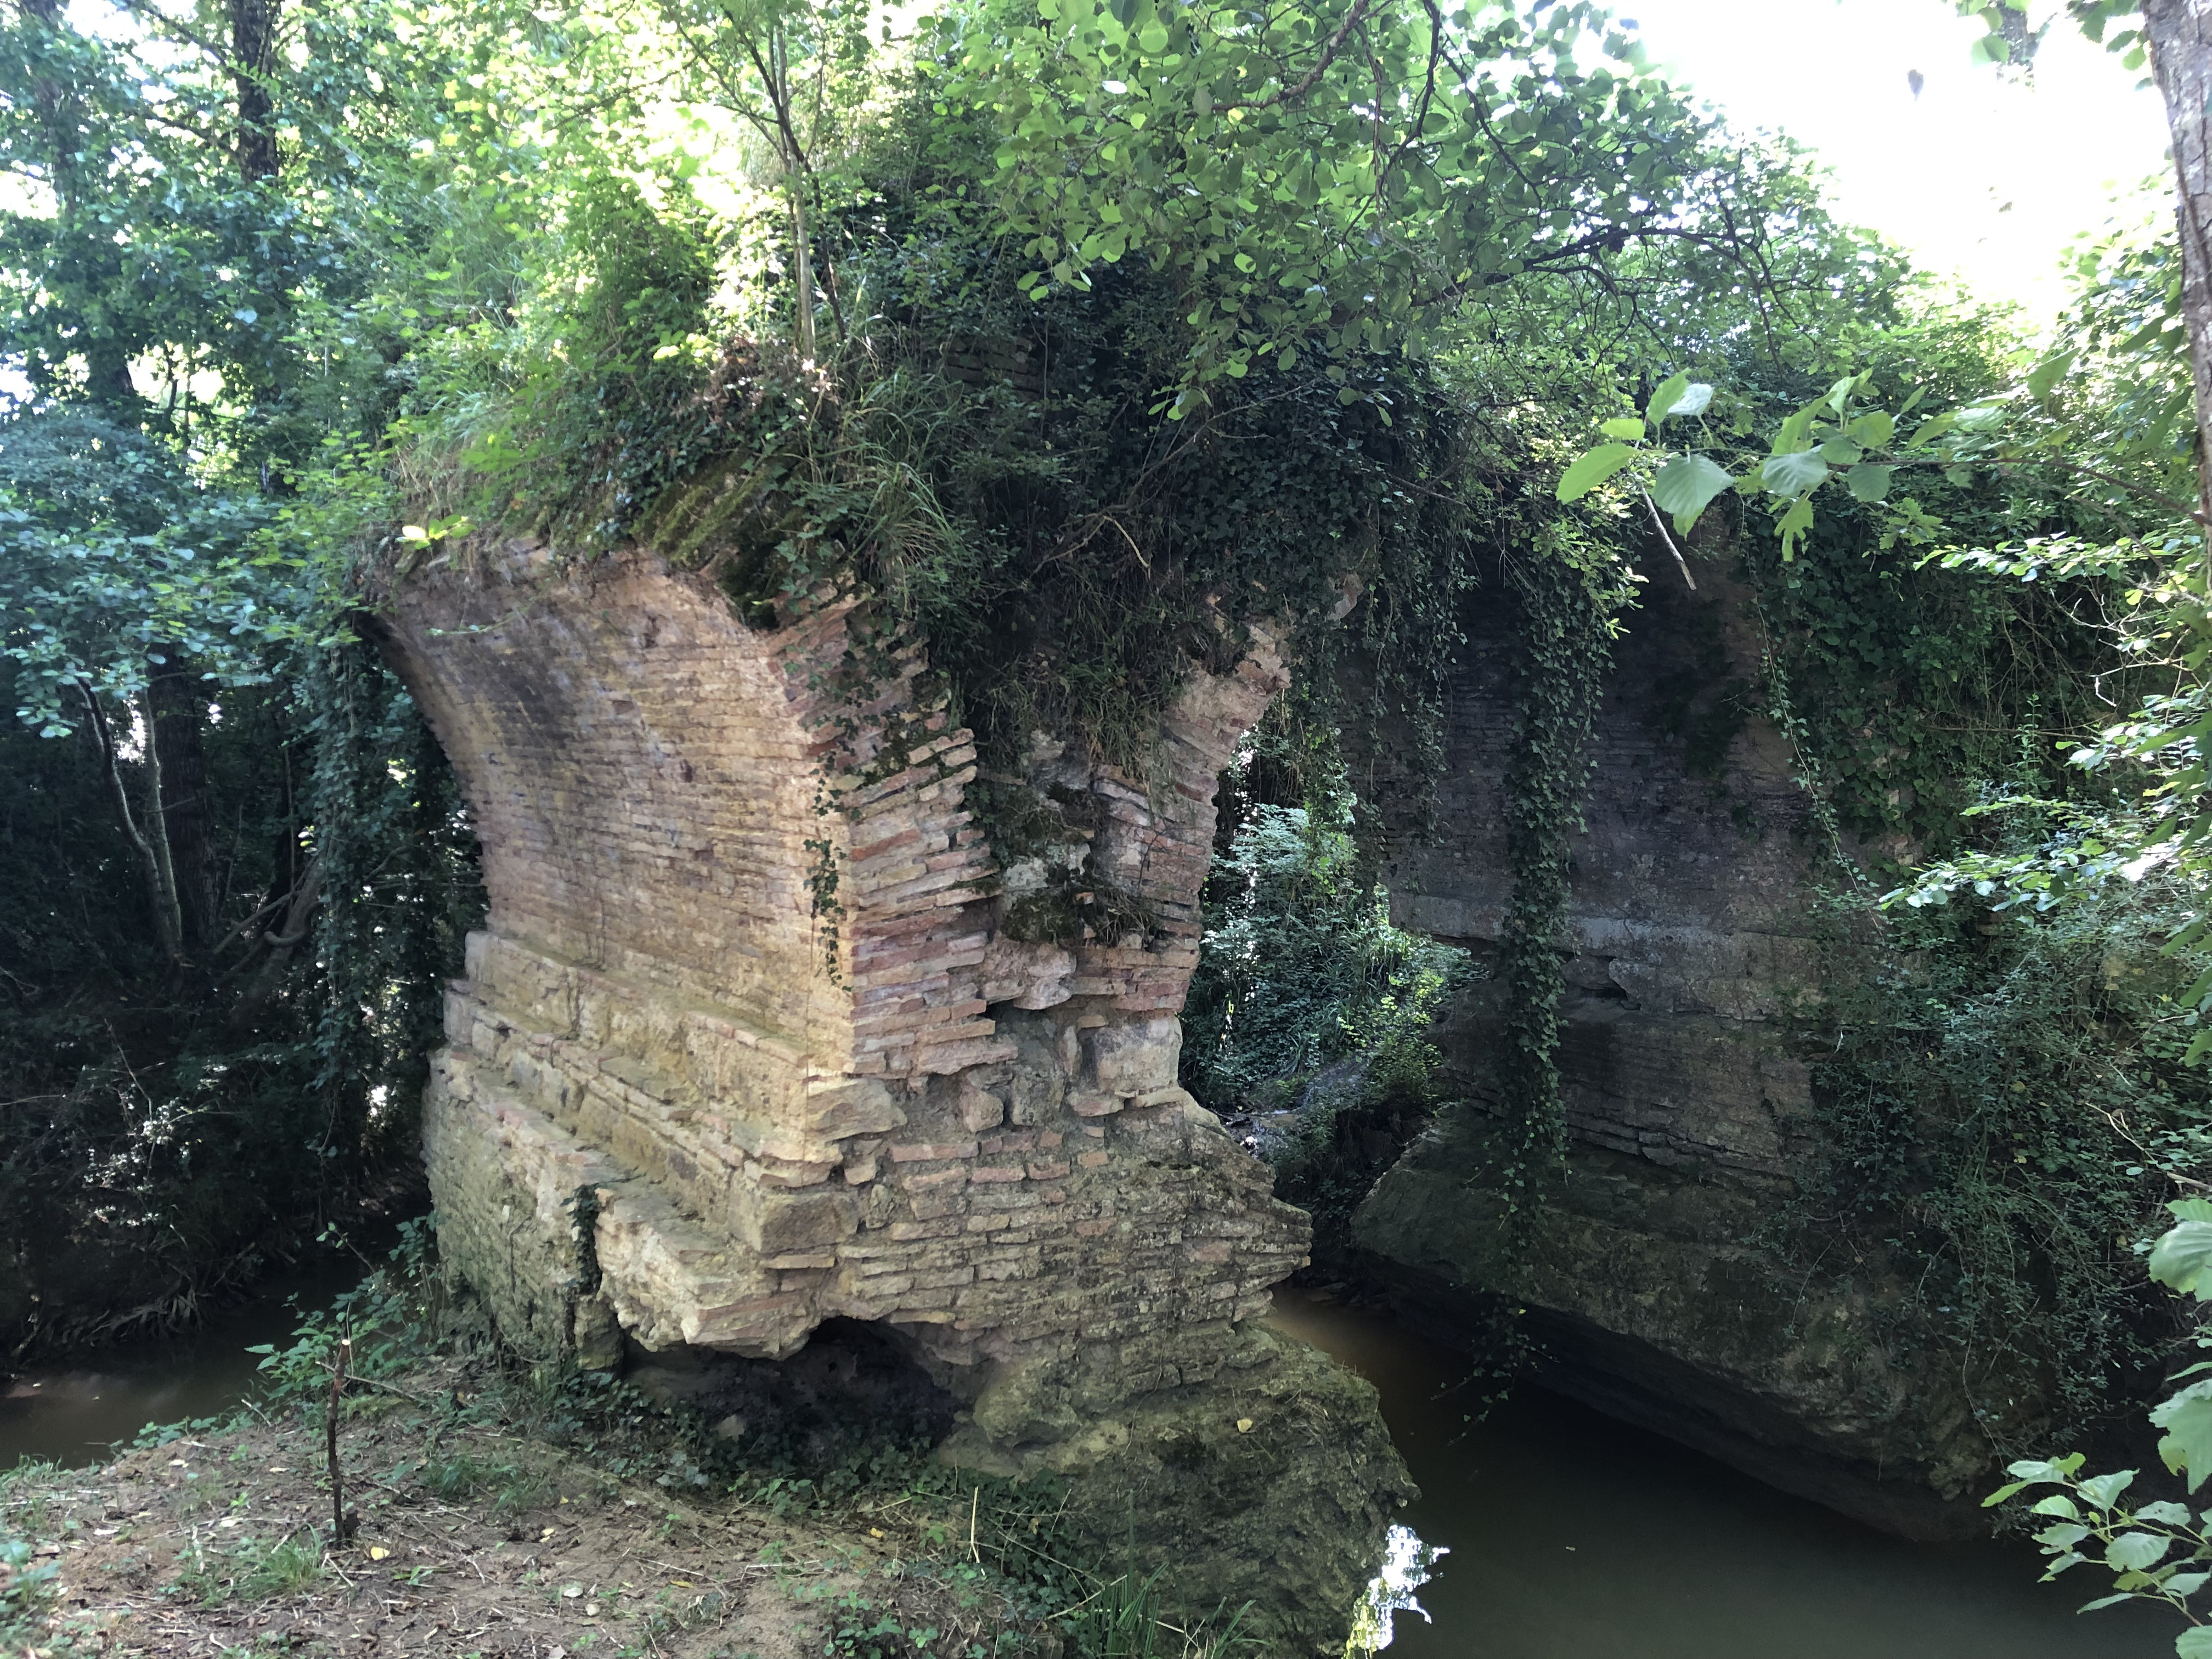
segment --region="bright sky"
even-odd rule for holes
[[[1638,21],[1650,53],[1741,128],[1778,128],[1812,149],[1832,173],[1829,195],[1844,218],[1875,229],[1913,252],[1925,269],[1959,276],[1974,294],[2018,301],[2040,321],[2064,300],[2055,265],[2069,240],[2109,218],[2112,191],[2166,170],[2165,121],[2158,94],[2061,18],[2046,33],[2028,86],[1968,60],[1968,47],[1982,30],[1943,0],[1613,0],[1618,14]],[[1925,79],[1916,100],[1907,77],[1916,69]]]

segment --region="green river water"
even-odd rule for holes
[[[1279,1289],[1274,1324],[1331,1353],[1376,1384],[1392,1433],[1424,1495],[1401,1516],[1410,1535],[1438,1555],[1413,1595],[1426,1613],[1399,1612],[1389,1659],[2171,1659],[2177,1620],[2149,1607],[2126,1607],[2079,1617],[2074,1610],[2110,1586],[2081,1567],[2060,1583],[2038,1583],[2042,1557],[2022,1540],[1941,1546],[1911,1545],[1767,1487],[1708,1458],[1535,1389],[1522,1389],[1477,1425],[1454,1387],[1468,1372],[1465,1358],[1416,1338],[1381,1312],[1348,1308]]]

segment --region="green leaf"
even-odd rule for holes
[[[2163,1559],[2171,1548],[2172,1540],[2160,1535],[2140,1531],[2131,1531],[2120,1534],[2108,1545],[2106,1556],[2106,1565],[2117,1571],[2146,1571]]]
[[[2029,1513],[2057,1516],[2071,1522],[2081,1519],[2080,1510],[2071,1498],[2063,1494],[2054,1494],[2039,1501],[2030,1508]]]
[[[1863,502],[1876,503],[1885,500],[1891,486],[1894,468],[1889,465],[1866,463],[1850,467],[1844,477],[1845,488],[1853,497]]]
[[[1846,437],[1832,437],[1820,446],[1818,452],[1823,459],[1833,464],[1848,465],[1862,460],[1863,453],[1857,444]]]
[[[2136,1599],[2131,1593],[2124,1592],[2099,1598],[2084,1604],[2077,1610],[2077,1613],[2086,1613]]]
[[[2167,1431],[2158,1445],[2160,1457],[2173,1473],[2188,1474],[2188,1490],[2194,1494],[2212,1471],[2212,1380],[2197,1382],[2154,1408],[2149,1415],[2153,1425]]]
[[[1686,374],[1677,373],[1661,384],[1647,404],[1646,418],[1655,428],[1663,422],[1676,404],[1686,397],[1690,383]]]
[[[2075,360],[2074,353],[2063,353],[2045,361],[2032,370],[2026,380],[2030,396],[2039,401],[2047,398],[2058,382],[2070,372]]]
[[[1608,438],[1633,441],[1640,440],[1645,435],[1646,428],[1644,421],[1631,416],[1609,419],[1602,423],[1601,429]]]
[[[1666,418],[1691,418],[1702,415],[1710,405],[1714,393],[1714,389],[1710,384],[1690,382],[1682,395],[1665,410]]]
[[[2055,1553],[2070,1549],[2088,1535],[2088,1528],[2076,1522],[2059,1522],[2035,1534],[2034,1541],[2048,1551]]]
[[[2212,1659],[2212,1626],[2199,1626],[2185,1631],[2176,1637],[2175,1650],[2179,1659]]]
[[[2212,1301],[2212,1218],[2184,1218],[2156,1241],[2148,1261],[2148,1273],[2154,1279],[2180,1293],[2192,1296],[2200,1302]]]
[[[1566,471],[1557,489],[1557,499],[1565,503],[1578,500],[1636,459],[1639,452],[1626,444],[1615,442],[1600,446],[1577,459]]]
[[[2133,1482],[2136,1471],[2123,1470],[2096,1476],[2080,1482],[2078,1489],[2085,1498],[2101,1510],[2109,1510],[2121,1493]]]
[[[1778,520],[1777,530],[1783,544],[1783,556],[1785,562],[1794,560],[1796,550],[1814,521],[1810,500],[1800,499]]]
[[[1686,533],[1708,503],[1735,482],[1730,474],[1705,454],[1683,454],[1670,459],[1654,477],[1650,489],[1653,502],[1659,509],[1672,515],[1678,532]]]
[[[2212,1571],[2200,1571],[2190,1573],[2177,1573],[2165,1579],[2162,1588],[2176,1596],[2186,1597],[2197,1592],[2209,1580],[2212,1580]]]
[[[2140,1506],[2134,1513],[2136,1521],[2187,1526],[2192,1522],[2191,1512],[2185,1506],[2172,1502],[2160,1501]]]
[[[1765,488],[1771,493],[1785,495],[1804,495],[1825,481],[1830,471],[1827,463],[1813,451],[1791,454],[1771,456],[1763,465],[1761,479]]]
[[[1849,434],[1857,442],[1869,448],[1879,448],[1887,446],[1894,434],[1894,419],[1884,410],[1872,410],[1853,420],[1848,428]]]

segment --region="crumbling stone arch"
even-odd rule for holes
[[[491,912],[448,999],[447,1036],[425,1096],[426,1146],[445,1257],[519,1343],[608,1365],[625,1345],[781,1358],[827,1319],[876,1321],[900,1332],[966,1407],[946,1455],[1010,1474],[1046,1468],[1079,1475],[1116,1552],[1133,1506],[1193,1606],[1262,1596],[1262,1626],[1323,1649],[1335,1642],[1405,1477],[1364,1384],[1260,1328],[1270,1288],[1304,1259],[1310,1224],[1176,1080],[1182,997],[1196,959],[1217,773],[1285,675],[1267,637],[1226,675],[1193,671],[1161,724],[1154,776],[1139,781],[1041,735],[1028,759],[1030,783],[1085,802],[1088,870],[1142,907],[1146,926],[1063,946],[1010,938],[996,860],[965,805],[975,744],[914,699],[920,655],[863,710],[834,703],[846,618],[833,606],[775,633],[749,629],[711,584],[641,550],[565,566],[530,540],[481,538],[390,583],[377,611],[389,653],[445,746],[476,812]],[[829,811],[824,767],[869,763],[890,728],[922,732],[890,775],[845,777]],[[1264,1433],[1319,1413],[1334,1425],[1330,1441]],[[815,902],[828,870],[836,870],[834,934]]]

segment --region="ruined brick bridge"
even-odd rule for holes
[[[1273,1286],[1303,1261],[1307,1218],[1273,1198],[1268,1174],[1176,1085],[1180,1008],[1196,957],[1217,773],[1285,676],[1266,639],[1228,675],[1192,671],[1161,726],[1152,775],[1133,779],[1041,735],[1020,783],[1079,810],[1086,871],[1142,904],[1144,929],[1065,945],[1018,942],[1005,926],[1018,878],[970,819],[975,745],[913,700],[914,671],[858,710],[835,703],[845,623],[834,608],[778,632],[748,628],[712,585],[640,550],[567,568],[528,540],[481,537],[391,582],[377,609],[385,645],[459,773],[481,837],[490,913],[454,986],[423,1111],[442,1256],[525,1353],[607,1368],[678,1355],[693,1365],[785,1360],[830,1321],[866,1322],[957,1405],[944,1456],[997,1474],[1066,1475],[1103,1554],[1118,1561],[1131,1525],[1186,1606],[1260,1598],[1257,1625],[1289,1650],[1341,1649],[1344,1621],[1407,1482],[1364,1383],[1261,1326]]]

